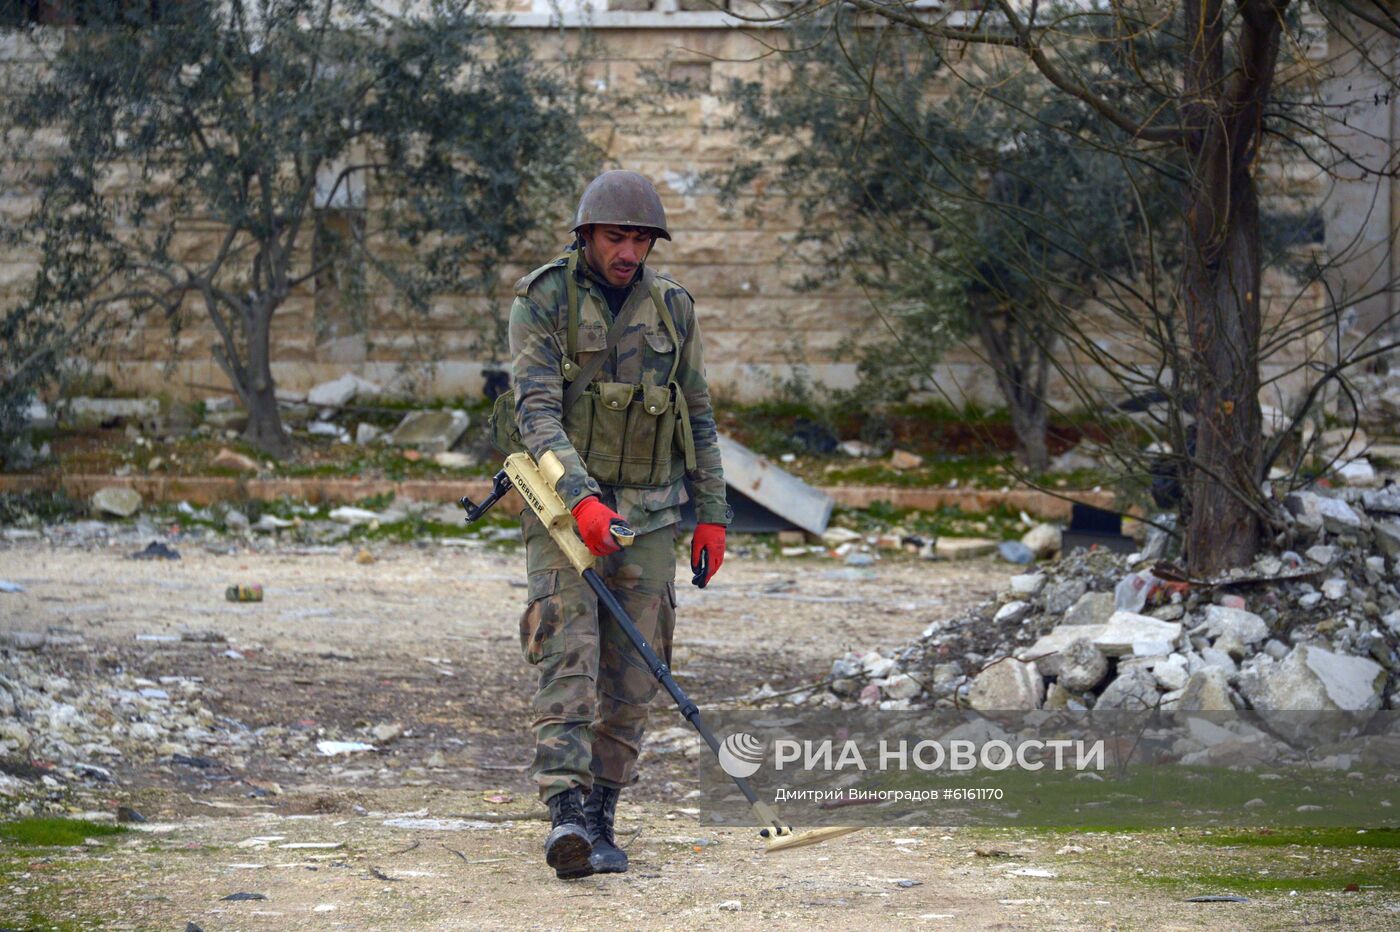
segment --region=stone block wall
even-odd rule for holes
[[[710,378],[719,396],[750,399],[767,396],[793,363],[795,348],[818,380],[837,387],[854,384],[854,365],[838,351],[843,342],[880,326],[863,292],[846,283],[810,293],[796,288],[803,260],[821,259],[793,248],[800,229],[795,212],[759,190],[732,208],[721,205],[707,177],[732,165],[737,141],[722,125],[725,113],[718,92],[732,78],[753,78],[764,45],[705,0],[609,0],[608,10],[586,14],[565,9],[562,16],[541,0],[515,0],[515,22],[544,60],[578,46],[579,31],[567,27],[588,22],[593,52],[586,73],[597,103],[617,102],[607,122],[591,129],[612,166],[637,170],[654,179],[662,196],[675,238],[659,244],[652,262],[684,283],[696,298]],[[492,303],[503,311],[510,282],[563,247],[574,202],[558,204],[550,221],[559,233],[522,248],[517,265],[503,272],[503,290],[495,295],[441,295],[428,314],[405,312],[385,292],[373,290],[368,307],[351,315],[328,285],[303,288],[275,319],[275,376],[288,390],[301,390],[349,370],[382,384],[399,384],[418,394],[450,396],[477,393],[489,359],[466,319]],[[176,338],[165,321],[149,321],[115,341],[95,364],[125,390],[202,397],[227,383],[209,354],[215,335],[193,308]],[[1000,405],[993,379],[973,347],[951,352],[937,367],[943,392],[955,403],[969,398],[985,405]],[[1297,284],[1271,272],[1264,295],[1270,316],[1313,311],[1325,297],[1319,288],[1297,300]],[[1320,182],[1290,162],[1269,168],[1281,189],[1309,200]],[[685,79],[702,92],[692,100],[662,100],[649,83],[652,72]],[[24,255],[0,260],[0,295],[13,295],[31,269]],[[1130,358],[1138,351],[1105,328],[1103,343],[1119,358]],[[11,67],[24,61],[23,44],[7,36],[0,51]],[[184,234],[191,249],[207,248],[212,231],[191,226]],[[1295,347],[1264,376],[1277,374],[1307,348]],[[0,198],[0,211],[20,210],[20,197]],[[761,216],[747,212],[754,198],[762,199]]]

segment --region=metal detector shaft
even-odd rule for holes
[[[702,719],[698,707],[675,681],[668,666],[651,647],[620,603],[594,570],[588,568],[581,575],[593,590],[602,605],[606,607],[646,664],[654,677],[667,691],[679,708],[682,715],[701,736],[716,755],[720,752],[720,743]],[[766,807],[760,801],[746,779],[731,775],[731,778],[743,794],[751,807]],[[775,829],[781,834],[786,828],[774,815],[771,820]]]

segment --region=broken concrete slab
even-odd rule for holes
[[[373,397],[383,393],[382,386],[351,373],[346,373],[338,378],[327,382],[320,383],[307,392],[305,401],[309,405],[320,408],[340,408],[357,397]]]
[[[411,412],[405,416],[388,438],[388,442],[395,445],[411,447],[430,453],[447,451],[457,442],[470,424],[470,416],[463,410],[424,410]]]
[[[724,434],[719,434],[719,444],[727,485],[763,508],[803,530],[819,536],[826,531],[834,504],[830,497]]]
[[[1141,642],[1164,642],[1170,645],[1179,645],[1182,629],[1181,623],[1163,621],[1147,616],[1125,611],[1118,611],[1111,616],[1103,631],[1093,639],[1094,645],[1110,657],[1127,655],[1133,653],[1135,644]]]
[[[994,540],[979,538],[962,538],[940,537],[935,544],[935,553],[939,558],[949,560],[959,560],[972,559],[988,555],[996,551],[999,542]]]
[[[104,421],[116,418],[127,419],[143,419],[158,416],[160,409],[160,401],[154,398],[102,398],[77,397],[66,400],[64,408],[70,418],[85,421]]]
[[[1254,707],[1263,711],[1306,710],[1363,712],[1380,708],[1386,674],[1384,668],[1370,659],[1335,653],[1317,646],[1305,644],[1297,647],[1282,662],[1241,675],[1241,689]]]

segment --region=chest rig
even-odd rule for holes
[[[676,380],[680,359],[680,338],[658,282],[653,277],[648,294],[665,339],[648,327],[639,334],[637,364],[626,367],[635,373],[635,381],[598,381],[585,369],[597,367],[591,353],[611,354],[623,337],[609,343],[598,326],[582,327],[582,298],[577,277],[580,252],[569,253],[565,267],[567,319],[560,375],[565,382],[563,424],[567,437],[580,456],[589,474],[603,485],[651,489],[670,485],[695,464],[694,445],[685,398]],[[524,449],[516,420],[514,391],[498,396],[492,414],[493,438],[498,449],[507,454]],[[589,383],[580,389],[572,384],[587,376]]]

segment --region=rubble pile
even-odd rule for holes
[[[165,759],[195,767],[211,764],[206,755],[235,756],[251,748],[255,736],[239,723],[220,718],[205,703],[213,698],[198,677],[163,676],[154,681],[119,670],[96,668],[80,672],[68,670],[45,650],[53,635],[23,636],[25,632],[9,632],[0,655],[0,759],[0,795],[21,799],[19,815],[33,814],[35,781],[52,791],[74,784],[106,784],[118,781],[114,772],[123,762]]]
[[[831,706],[874,706],[884,709],[968,707],[983,710],[1152,708],[1205,711],[1306,709],[1363,712],[1400,707],[1400,484],[1380,489],[1294,492],[1284,499],[1286,530],[1279,538],[1295,548],[1259,556],[1253,565],[1211,580],[1193,580],[1175,567],[1133,555],[1079,551],[1011,579],[1005,592],[951,620],[932,623],[918,640],[886,655],[849,653],[834,662],[828,688],[802,698]]]

